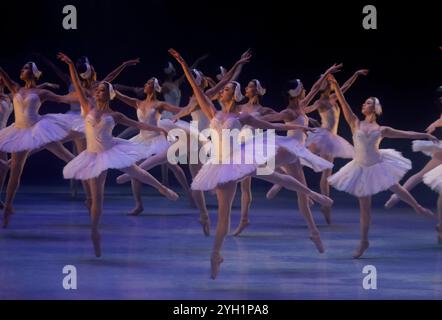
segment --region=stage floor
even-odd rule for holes
[[[209,278],[210,265],[209,260],[213,237],[205,238],[197,221],[198,214],[184,197],[172,203],[145,187],[145,213],[139,217],[128,217],[124,213],[133,206],[128,186],[107,189],[102,227],[103,258],[94,258],[89,231],[89,218],[81,199],[71,199],[66,186],[55,188],[22,188],[16,200],[16,213],[8,230],[0,230],[0,299],[202,299],[206,300],[229,299],[442,299],[442,247],[436,244],[435,223],[417,215],[410,209],[402,206],[388,212],[377,204],[373,214],[373,224],[371,234],[371,247],[361,260],[353,260],[351,256],[358,243],[358,207],[355,199],[337,194],[332,227],[326,226],[317,206],[314,207],[314,215],[321,231],[326,250],[326,254],[320,255],[308,238],[308,231],[297,210],[296,202],[289,192],[285,191],[273,201],[266,201],[263,190],[254,191],[255,198],[251,211],[252,223],[240,238],[227,237],[223,253],[225,260],[218,278],[214,281]],[[77,268],[78,290],[65,290],[62,284],[64,276],[63,269],[68,264]],[[362,285],[365,275],[361,272],[367,264],[377,268],[377,290],[365,290]],[[214,231],[216,216],[215,197],[208,196],[212,220],[212,235]],[[237,200],[232,217],[232,230],[236,225],[240,214]]]

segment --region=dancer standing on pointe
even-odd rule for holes
[[[13,202],[16,193],[19,187],[21,176],[27,159],[30,153],[34,150],[43,148],[48,150],[67,163],[75,157],[62,145],[60,141],[67,137],[71,131],[73,118],[71,115],[61,114],[52,114],[40,115],[39,110],[41,106],[45,101],[49,101],[68,104],[75,100],[71,97],[57,95],[47,90],[38,88],[36,82],[40,78],[41,74],[34,62],[28,62],[22,67],[20,75],[20,79],[26,83],[23,87],[13,81],[5,71],[0,67],[0,77],[13,96],[13,102],[15,121],[12,125],[0,131],[0,151],[4,152],[11,153],[11,166],[7,189],[3,220],[3,227],[7,228],[13,211]]]
[[[361,237],[360,244],[353,256],[355,259],[360,258],[369,247],[368,234],[371,221],[371,200],[372,196],[382,191],[389,190],[397,194],[400,199],[410,205],[417,213],[433,219],[435,215],[429,210],[421,206],[406,189],[398,184],[401,179],[411,167],[411,162],[394,149],[378,149],[382,138],[427,139],[433,141],[438,141],[435,137],[427,133],[397,130],[390,127],[380,126],[377,122],[377,118],[382,112],[381,104],[377,98],[371,97],[366,100],[362,107],[363,120],[359,120],[348,104],[334,76],[329,76],[331,88],[335,91],[346,121],[352,130],[355,153],[354,159],[329,178],[329,183],[338,190],[346,192],[358,198],[360,206],[360,227]]]
[[[157,100],[157,94],[161,93],[162,89],[157,78],[151,78],[146,83],[144,87],[144,92],[146,96],[145,100],[140,100],[126,96],[116,90],[116,98],[131,107],[136,109],[138,120],[151,126],[157,126],[163,112],[166,111],[172,114],[178,113],[181,109],[166,102]],[[129,140],[135,143],[142,143],[146,149],[146,158],[153,156],[164,159],[164,162],[173,173],[182,187],[186,192],[193,204],[191,191],[184,172],[179,165],[174,165],[167,163],[167,150],[171,144],[161,132],[145,131],[143,130],[136,136]],[[128,214],[135,216],[141,214],[144,210],[141,193],[141,182],[135,179],[131,179],[132,189],[135,201],[135,208]]]
[[[329,81],[324,81],[319,91],[321,95],[319,99],[310,107],[305,108],[306,114],[318,110],[321,120],[321,128],[313,133],[309,133],[306,143],[312,152],[318,154],[325,159],[333,163],[335,158],[353,159],[354,151],[351,144],[337,134],[339,125],[340,113],[340,109],[337,103],[336,96],[332,94]],[[321,177],[320,186],[322,194],[330,196],[330,187],[328,182],[328,178],[332,173],[332,169],[323,171]],[[344,93],[349,89],[359,76],[369,74],[367,69],[356,71],[353,75],[341,88]],[[331,224],[331,207],[320,207],[328,224]]]
[[[301,126],[273,124],[257,119],[250,115],[239,115],[236,102],[240,93],[234,82],[227,84],[220,96],[222,104],[222,111],[217,111],[210,98],[206,96],[197,83],[190,69],[182,57],[175,50],[171,49],[169,51],[181,65],[190,84],[201,109],[210,120],[210,128],[216,132],[216,138],[212,140],[216,156],[210,158],[199,171],[192,184],[193,189],[205,191],[216,189],[218,204],[218,219],[214,245],[211,257],[211,278],[215,279],[219,271],[222,261],[221,250],[230,225],[230,215],[237,184],[241,180],[249,176],[255,176],[261,179],[282,185],[288,189],[305,194],[323,205],[331,205],[333,200],[309,189],[293,177],[275,172],[269,175],[257,175],[257,170],[273,157],[277,166],[288,165],[293,159],[292,154],[283,148],[276,147],[266,140],[261,146],[257,146],[255,139],[249,139],[253,148],[253,154],[248,156],[253,158],[252,163],[233,163],[235,159],[244,159],[246,150],[250,147],[247,142],[239,148],[231,147],[232,142],[230,138],[223,139],[223,130],[240,130],[243,125],[249,125],[255,128],[282,130],[293,130],[301,128]],[[320,252],[324,251],[319,233],[311,216],[305,218],[309,220],[309,227],[311,234],[311,238]],[[267,155],[260,153],[267,150]]]
[[[89,180],[92,197],[91,215],[92,223],[92,238],[96,257],[101,257],[101,242],[98,228],[103,206],[104,188],[108,169],[118,169],[128,174],[133,178],[143,183],[151,185],[170,200],[178,200],[178,195],[163,185],[148,173],[134,164],[144,158],[146,150],[143,145],[112,137],[112,131],[116,123],[137,128],[141,130],[150,130],[165,133],[162,129],[132,120],[120,113],[113,111],[109,105],[115,94],[111,84],[107,82],[102,82],[97,87],[94,100],[88,99],[78,77],[75,67],[71,59],[62,53],[58,53],[58,59],[68,64],[72,82],[78,96],[82,110],[82,114],[85,119],[85,128],[87,149],[66,165],[63,171],[64,177],[68,179]]]

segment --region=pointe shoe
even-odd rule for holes
[[[331,207],[329,206],[321,206],[321,209],[320,209],[323,214],[327,224],[330,225],[331,225]]]
[[[14,212],[13,208],[11,208],[5,207],[3,217],[3,228],[7,228],[9,225],[11,217],[14,213]]]
[[[99,232],[97,231],[99,230],[94,230],[96,231],[92,231],[91,237],[93,244],[95,256],[98,258],[101,257],[101,237]]]
[[[164,188],[158,189],[158,190],[160,193],[170,200],[174,201],[178,200],[179,196],[179,195],[172,190],[166,187],[162,187]]]
[[[224,260],[223,257],[219,254],[212,254],[211,259],[211,279],[215,280],[220,270],[221,262],[222,264]]]
[[[313,193],[310,197],[312,200],[318,203],[324,207],[332,207],[333,203],[333,200],[327,196],[314,192]]]
[[[250,220],[247,218],[245,219],[241,219],[240,223],[233,233],[231,234],[235,237],[239,236],[250,224]]]
[[[394,193],[389,199],[384,205],[384,206],[386,209],[390,209],[394,207],[399,201],[399,199]]]
[[[137,216],[141,214],[144,210],[144,207],[142,206],[136,206],[132,211],[128,212],[127,216]]]
[[[274,186],[267,192],[266,197],[269,201],[270,200],[274,199],[279,192],[280,192],[281,188],[277,186]]]
[[[202,216],[199,218],[199,222],[203,228],[203,232],[206,237],[210,236],[210,220],[208,215],[206,216]]]
[[[359,259],[369,247],[369,242],[367,241],[361,241],[359,246],[355,253],[353,254],[353,258],[355,259]]]
[[[325,249],[320,236],[319,234],[315,234],[310,236],[310,240],[313,242],[319,253],[321,253],[321,254],[325,252]]]

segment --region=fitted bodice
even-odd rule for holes
[[[138,107],[137,110],[137,116],[139,121],[146,124],[153,126],[157,126],[158,122],[161,118],[161,114],[157,111],[157,109],[153,107],[148,110],[144,110],[143,108]],[[140,130],[140,135],[144,138],[148,139],[156,136],[160,134],[157,132],[146,130]]]
[[[15,119],[15,127],[20,128],[28,128],[34,125],[40,119],[39,110],[41,105],[41,101],[39,97],[36,93],[29,93],[24,96],[20,93],[16,93],[13,100],[13,104]]]
[[[213,145],[213,150],[215,153],[215,157],[219,159],[224,159],[230,155],[233,150],[239,145],[237,140],[230,138],[231,130],[236,129],[238,134],[240,131],[242,126],[239,120],[237,115],[225,113],[226,112],[217,112],[215,116],[210,123],[210,128],[216,132],[217,137],[211,136],[211,140]],[[225,139],[223,138],[223,134],[227,138]],[[234,145],[234,141],[235,143],[235,148]]]
[[[371,131],[367,133],[360,129],[357,129],[353,135],[354,148],[355,152],[354,160],[358,163],[364,166],[370,166],[375,164],[380,161],[380,156],[379,147],[382,137],[381,129]]]
[[[197,121],[198,123],[198,130],[201,131],[208,128],[210,126],[210,122],[208,118],[201,109],[197,108],[199,109],[196,110],[191,113],[192,121]]]
[[[85,119],[85,132],[87,144],[87,151],[97,153],[102,152],[111,148],[114,144],[114,138],[112,132],[115,126],[115,122],[113,118],[110,114],[102,114],[99,120],[98,120],[93,112],[90,112]]]
[[[302,144],[304,144],[306,140],[306,135],[304,131],[300,130],[291,130],[287,131],[287,136],[293,137],[297,139],[296,140]],[[291,121],[286,122],[286,124],[291,124],[304,126],[308,126],[309,121],[308,117],[304,114],[300,115],[295,119]]]
[[[8,100],[0,100],[0,129],[2,129],[6,127],[8,119],[11,114],[13,110],[13,106],[11,102]]]
[[[324,128],[330,131],[334,134],[337,134],[338,127],[340,114],[340,108],[336,106],[332,106],[329,108],[325,108],[319,111],[319,113],[321,120],[321,128]]]

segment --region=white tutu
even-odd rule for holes
[[[424,175],[423,179],[424,183],[430,187],[433,190],[439,193],[442,193],[442,165],[439,165],[439,166],[433,169]]]
[[[279,147],[278,145],[267,140],[264,136],[257,135],[254,139],[248,139],[244,144],[237,143],[237,148],[229,154],[219,159],[212,157],[205,163],[194,178],[191,186],[193,190],[209,191],[214,189],[218,186],[232,181],[238,181],[255,172],[258,168],[263,167],[270,161],[274,159]],[[288,161],[293,161],[294,157]]]
[[[144,146],[145,150],[145,154],[147,154],[147,157],[167,151],[167,150],[170,145],[165,136],[161,134],[153,136],[147,139],[141,134],[141,133],[128,140],[134,143],[141,144]]]
[[[303,166],[309,167],[316,172],[320,172],[329,169],[333,168],[333,164],[330,162],[316,155],[311,152],[294,137],[288,136],[276,136],[276,142],[279,146],[283,147],[297,157],[300,161]]]
[[[380,161],[370,166],[364,166],[353,160],[343,167],[336,173],[328,178],[329,183],[338,190],[344,191],[357,197],[361,197],[373,195],[388,189],[400,181],[403,177],[411,168],[411,161],[403,157],[400,152],[392,149],[383,149],[378,151],[380,152]]]
[[[17,128],[15,123],[0,131],[0,151],[11,153],[15,152],[28,151],[34,150],[53,142],[62,140],[67,137],[72,127],[75,116],[68,114],[48,114],[38,116],[38,120],[32,126],[25,128]]]
[[[442,143],[440,140],[439,143],[434,143],[431,141],[429,141],[417,140],[412,142],[412,148],[414,152],[421,152],[430,157],[432,157],[434,153],[438,152],[442,152]]]
[[[313,132],[309,132],[306,144],[307,148],[314,144],[318,148],[321,153],[331,155],[335,158],[345,158],[352,159],[354,156],[354,149],[352,145],[347,141],[343,138],[330,132],[329,130],[322,128],[318,128]]]
[[[139,161],[148,157],[149,150],[147,150],[143,144],[137,144],[123,139],[113,138],[113,146],[105,151],[99,152],[91,152],[86,150],[81,153],[65,166],[63,170],[64,179],[70,179],[85,180],[97,177],[104,171],[110,169],[121,169],[129,167]]]

